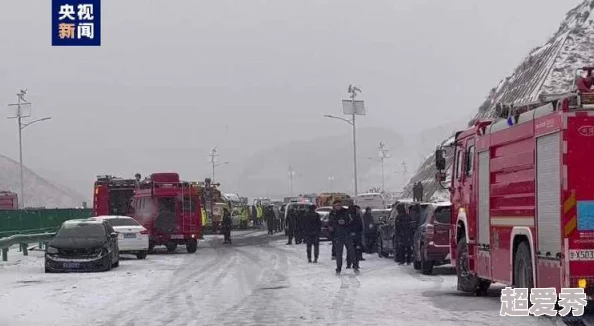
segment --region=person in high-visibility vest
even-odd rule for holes
[[[262,226],[263,218],[263,210],[261,205],[257,205],[256,207],[257,211],[257,215],[258,223],[259,226]]]

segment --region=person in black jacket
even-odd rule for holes
[[[268,232],[269,235],[273,235],[275,230],[275,219],[276,219],[272,206],[267,206],[265,211],[264,213],[266,221]]]
[[[224,235],[224,243],[227,244],[231,244],[231,234],[232,222],[231,215],[228,208],[226,207],[225,206],[221,224],[221,228]]]
[[[317,263],[319,254],[319,237],[321,232],[321,228],[322,224],[320,216],[315,210],[315,205],[308,206],[308,211],[303,218],[303,234],[305,238],[306,243],[306,247],[308,262],[312,264],[312,254],[311,256],[312,245],[314,249],[314,258],[313,263]]]
[[[287,209],[286,230],[288,238],[287,246],[288,245],[292,245],[294,235],[295,231],[297,214],[296,209],[295,207],[290,207],[290,205]]]
[[[343,208],[340,199],[333,202],[333,209],[329,216],[329,225],[334,233],[336,258],[336,274],[340,275],[343,261],[342,259],[344,246],[347,248],[347,254],[354,258],[352,262],[353,268],[357,274],[359,271],[359,262],[355,253],[351,233],[352,218],[347,209]]]
[[[375,246],[376,238],[377,232],[376,234],[374,219],[371,213],[371,208],[366,206],[365,212],[363,216],[363,226],[365,241],[365,248],[367,253],[372,253]]]
[[[302,229],[303,231],[304,212],[305,214],[303,206],[295,209],[296,215],[296,220],[294,232],[295,242],[298,245],[302,243],[304,239],[303,238],[303,234]]]
[[[361,215],[360,215],[358,206],[350,205],[348,209],[350,215],[352,220],[350,227],[351,231],[351,236],[353,244],[354,251],[357,258],[360,261],[364,260],[362,256],[362,235],[363,227]],[[347,253],[347,269],[351,268],[352,264],[352,259]]]
[[[395,219],[395,233],[397,242],[396,259],[400,265],[406,264],[410,265],[412,261],[412,240],[413,236],[412,227],[412,220],[410,215],[406,213],[405,205],[399,204],[395,207],[398,213]]]

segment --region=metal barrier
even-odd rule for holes
[[[53,232],[57,230],[63,222],[67,220],[88,218],[92,216],[92,209],[25,209],[21,210],[0,211],[0,237],[8,236],[16,234],[25,234],[49,232]]]
[[[9,248],[17,244],[20,246],[20,250],[22,251],[24,256],[28,256],[28,244],[37,242],[40,248],[43,248],[45,243],[49,241],[56,233],[41,233],[39,234],[18,234],[3,238],[0,238],[0,248],[2,252],[2,261],[7,261],[8,259],[7,255],[8,255]]]

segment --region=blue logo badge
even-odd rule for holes
[[[52,46],[101,46],[101,13],[100,0],[52,0]]]

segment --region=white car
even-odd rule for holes
[[[129,254],[135,254],[138,259],[145,259],[147,255],[149,246],[149,241],[148,230],[146,229],[135,220],[133,218],[126,216],[99,216],[91,218],[97,220],[106,220],[118,234],[118,244],[120,253]]]

